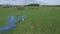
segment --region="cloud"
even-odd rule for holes
[[[0,0],[0,4],[6,4],[17,5],[26,5],[32,3],[37,3],[43,5],[60,5],[60,0]]]
[[[0,4],[7,4],[18,5],[23,5],[31,3],[37,3],[35,1],[31,0],[0,0]]]

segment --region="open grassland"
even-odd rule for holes
[[[15,8],[0,8],[0,26],[4,26],[7,20],[7,17],[10,16],[15,16],[17,20],[18,15],[19,16],[24,16],[22,15],[26,16],[26,20],[24,21],[22,21],[18,24],[17,24],[16,28],[14,28],[11,30],[5,33],[1,32],[0,33],[1,34],[60,34],[60,7],[26,7],[24,8],[19,8],[21,9],[17,8],[19,9]]]

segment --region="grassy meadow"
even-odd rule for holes
[[[0,34],[60,34],[60,7],[26,7],[22,8],[18,9],[20,8],[0,8],[0,26],[4,26],[7,20],[7,17],[10,16],[15,16],[16,20],[18,16],[26,16],[26,20],[24,21],[22,21],[18,24],[17,24],[16,28],[14,28],[11,30],[7,32],[0,32]]]

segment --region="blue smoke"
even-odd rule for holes
[[[0,32],[6,32],[10,30],[11,30],[11,29],[16,27],[16,23],[20,23],[21,19],[24,18],[25,20],[25,16],[18,16],[18,17],[17,21],[14,17],[15,16],[11,16],[7,18],[9,19],[7,21],[12,24],[7,25],[4,27],[0,27]],[[7,23],[6,22],[6,24],[7,24]]]

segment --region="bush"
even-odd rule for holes
[[[26,5],[29,6],[39,6],[39,4],[28,4],[30,5]]]

